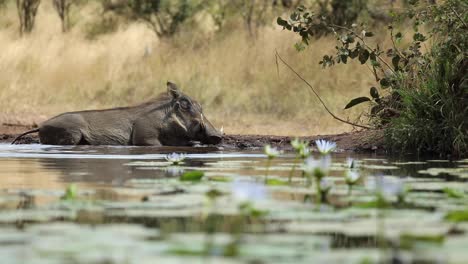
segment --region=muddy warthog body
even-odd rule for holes
[[[163,145],[180,146],[190,145],[197,141],[207,144],[217,144],[221,141],[222,135],[203,115],[201,107],[197,102],[181,92],[173,83],[167,82],[168,92],[159,96],[155,99],[137,106],[110,109],[72,112],[65,113],[52,118],[42,123],[38,129],[29,131],[19,136],[13,143],[22,136],[38,131],[41,144],[62,145],[146,145],[159,146]]]

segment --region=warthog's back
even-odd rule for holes
[[[55,117],[45,122],[40,127],[39,133],[42,144],[55,144],[55,142],[63,142],[63,144],[81,144],[104,145],[126,145],[131,144],[131,133],[133,121],[132,112],[129,108],[117,108],[119,109],[98,110],[74,112],[65,113]]]

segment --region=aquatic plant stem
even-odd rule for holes
[[[383,197],[380,197],[380,194],[377,194],[378,203],[377,210],[377,224],[377,231],[376,229],[377,235],[377,245],[380,250],[380,259],[378,263],[384,263],[386,246],[385,235],[385,206],[383,201]]]
[[[322,191],[320,185],[320,181],[319,177],[315,177],[316,181],[316,200],[317,204],[321,204],[322,202],[323,197],[322,196]]]
[[[284,61],[277,51],[275,56],[277,60],[279,58],[281,62],[285,65],[300,79],[307,85],[318,99],[328,113],[335,119],[346,124],[366,129],[373,129],[370,127],[366,126],[357,124],[343,119],[337,116],[329,110],[325,103],[319,95],[308,81],[306,80],[296,71],[286,62]]]
[[[352,184],[348,184],[348,206],[352,206],[351,195],[352,197],[352,189],[353,185]]]
[[[212,218],[214,211],[216,199],[210,199],[209,198],[207,208],[208,206],[208,214],[205,219],[205,235],[206,235],[205,239],[205,243],[204,247],[205,253],[206,256],[210,256],[214,246],[214,233],[216,229],[216,224],[213,217]]]
[[[292,168],[289,174],[288,180],[290,184],[291,183],[293,174],[294,174],[297,164],[298,158],[300,158],[296,155],[295,159],[294,159]]]
[[[265,182],[266,185],[267,183],[269,173],[269,169],[271,162],[271,158],[268,158],[266,168],[265,179],[264,183]]]

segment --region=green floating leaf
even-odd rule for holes
[[[402,248],[410,249],[417,245],[417,244],[423,242],[423,243],[427,243],[442,244],[446,238],[442,235],[424,235],[406,234],[402,234],[400,237],[400,244]]]
[[[457,222],[468,222],[468,210],[464,210],[466,211],[453,211],[446,214],[445,219],[450,221]]]
[[[353,99],[346,105],[344,109],[348,109],[356,105],[369,101],[371,101],[371,99],[367,97],[358,97]]]
[[[183,181],[190,181],[194,182],[199,181],[203,178],[204,174],[204,172],[200,171],[188,171],[190,172],[186,172],[180,176],[180,180]]]
[[[443,191],[447,196],[451,198],[460,199],[464,197],[464,195],[463,191],[450,188],[447,187],[443,189]]]
[[[266,185],[271,186],[281,186],[288,185],[288,182],[282,180],[271,178],[272,179],[267,179],[265,182]]]
[[[221,182],[231,182],[232,180],[231,178],[223,176],[212,176],[208,178],[210,180],[208,181]]]
[[[204,250],[189,249],[181,248],[172,248],[168,250],[167,249],[166,253],[171,255],[182,256],[203,256],[207,254]]]
[[[204,194],[209,198],[212,199],[216,199],[218,197],[223,195],[224,194],[220,191],[216,189],[212,189],[208,191]]]

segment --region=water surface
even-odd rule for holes
[[[313,178],[305,177],[301,169],[302,164],[293,153],[285,153],[270,162],[260,150],[242,151],[225,151],[214,148],[182,148],[15,145],[0,145],[0,258],[10,263],[122,263],[186,262],[241,263],[247,262],[270,263],[367,263],[398,261],[406,264],[421,261],[429,263],[463,263],[468,257],[468,184],[468,160],[404,160],[382,156],[335,153],[331,155],[331,164],[325,180],[332,186],[322,203],[317,198],[317,185]],[[404,187],[403,197],[391,190],[382,190],[389,193],[384,204],[379,204],[372,182],[383,178],[383,183],[394,189]],[[351,172],[346,161],[352,157],[359,168],[354,170],[362,177],[350,192],[345,182],[345,174]],[[186,158],[182,164],[175,166],[166,161],[166,153],[186,153]],[[204,175],[200,182],[180,181],[181,175],[191,171],[202,171]],[[65,200],[67,190],[76,194]]]

